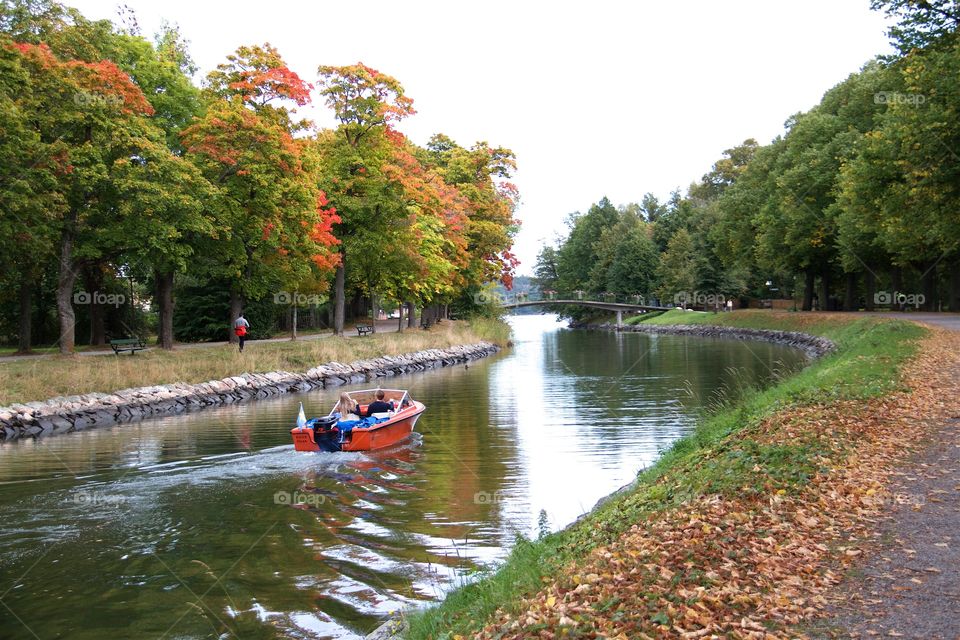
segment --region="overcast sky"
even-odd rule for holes
[[[343,65],[360,61],[400,79],[418,112],[399,127],[417,143],[424,144],[432,133],[444,132],[465,147],[480,139],[510,148],[519,156],[515,180],[523,200],[517,214],[523,225],[514,248],[522,262],[519,273],[530,274],[540,245],[565,231],[567,213],[584,210],[605,195],[616,205],[638,200],[648,191],[664,200],[675,187],[685,188],[705,173],[725,150],[752,136],[764,144],[780,133],[788,116],[816,105],[823,93],[877,54],[890,52],[884,16],[869,10],[869,0],[747,1],[679,1],[473,2],[363,1],[262,2],[203,0],[124,0],[135,12],[144,35],[154,34],[163,20],[179,24],[200,69],[197,82],[239,45],[270,42],[305,80],[314,82],[319,64]],[[91,18],[116,18],[116,0],[63,0]],[[320,124],[333,125],[322,105],[308,114]]]

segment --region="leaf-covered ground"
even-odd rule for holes
[[[676,508],[661,511],[638,523],[612,543],[592,550],[584,559],[566,568],[537,594],[522,601],[519,614],[500,611],[477,638],[790,638],[804,636],[802,629],[822,613],[841,578],[875,547],[877,520],[893,502],[890,481],[899,464],[922,444],[941,421],[960,412],[960,394],[953,364],[960,361],[960,334],[936,330],[930,332],[917,357],[906,367],[902,389],[869,401],[846,401],[782,410],[756,426],[741,431],[697,463],[708,476],[714,464],[718,470],[729,469],[731,458],[747,466],[748,475],[740,468],[734,477],[748,481],[685,501]]]

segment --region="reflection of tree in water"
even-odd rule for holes
[[[695,414],[718,403],[732,401],[748,388],[767,386],[775,379],[795,370],[807,361],[799,351],[762,342],[751,342],[692,337],[599,331],[558,331],[545,338],[543,366],[557,386],[554,401],[573,403],[584,418],[582,426],[586,435],[598,437],[620,425],[621,420],[650,418],[650,412],[659,413],[668,419],[688,423]]]
[[[504,356],[383,382],[385,386],[407,388],[428,406],[417,427],[421,440],[389,451],[364,454],[295,454],[289,450],[289,429],[300,400],[311,416],[329,410],[338,390],[322,391],[85,433],[0,450],[0,477],[9,480],[41,478],[28,500],[13,491],[0,493],[0,517],[17,539],[0,541],[8,562],[4,575],[20,575],[36,562],[22,587],[4,599],[42,637],[100,638],[106,635],[159,637],[185,612],[170,635],[201,638],[224,632],[253,638],[298,635],[298,619],[320,636],[373,628],[380,616],[405,601],[422,602],[436,597],[461,576],[502,556],[512,541],[511,527],[536,526],[537,511],[545,507],[554,526],[564,523],[549,495],[558,491],[552,483],[533,494],[535,474],[548,475],[550,484],[573,472],[584,486],[618,464],[632,473],[640,464],[636,459],[677,436],[677,420],[692,421],[698,407],[711,402],[715,389],[766,381],[776,361],[803,362],[797,353],[765,344],[599,332],[547,331],[528,332],[526,359]],[[81,509],[54,502],[86,481],[129,501]],[[574,434],[565,441],[563,464],[551,454],[549,438]],[[277,504],[280,493],[301,495],[300,504]],[[601,449],[594,460],[583,454],[580,446]],[[50,550],[41,560],[30,549]]]

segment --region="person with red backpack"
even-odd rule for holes
[[[242,354],[244,347],[245,339],[250,326],[248,321],[244,317],[241,312],[233,324],[235,333],[239,340],[239,350]]]

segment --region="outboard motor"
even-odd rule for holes
[[[329,431],[337,423],[338,419],[335,415],[314,418],[309,421],[310,426],[312,426],[315,432],[321,431]]]
[[[333,430],[338,420],[337,416],[332,415],[323,417],[311,419],[307,424],[313,428],[314,436],[314,441],[321,451],[341,451],[339,431]]]

